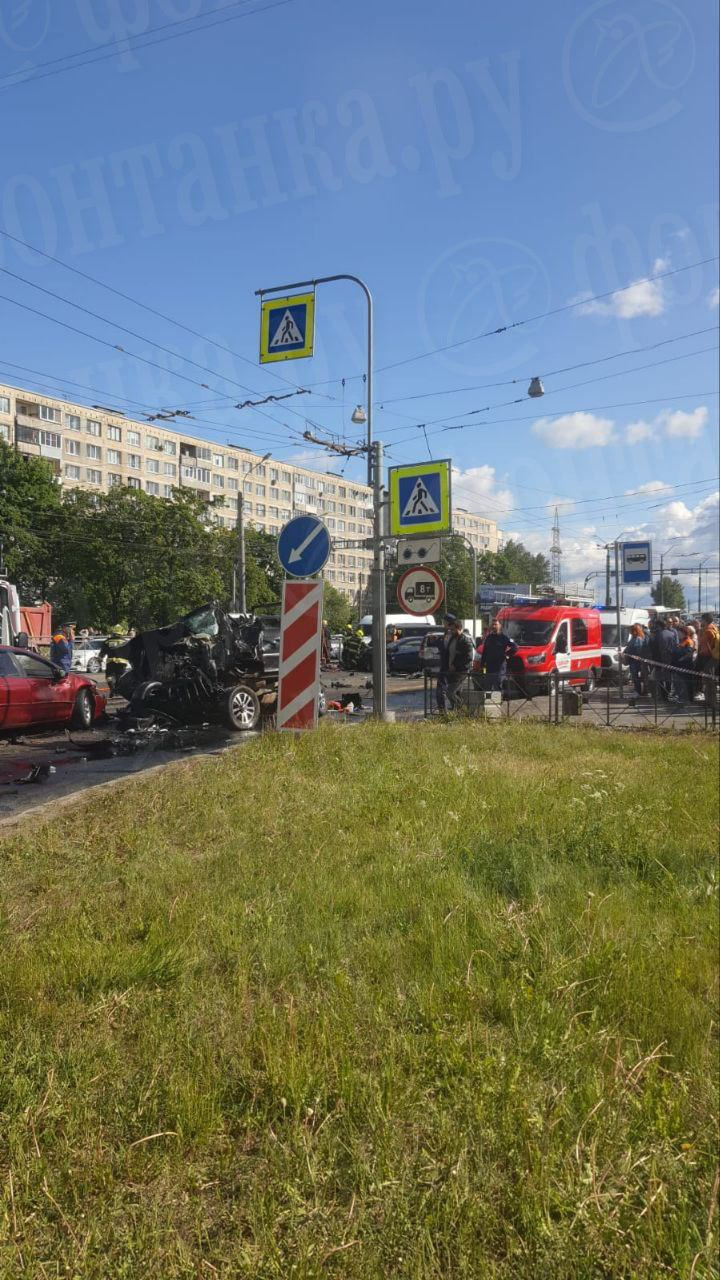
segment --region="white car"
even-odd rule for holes
[[[100,656],[100,651],[106,640],[105,636],[80,636],[75,638],[73,646],[72,670],[92,674],[97,674],[105,669],[107,659],[106,655]]]

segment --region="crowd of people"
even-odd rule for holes
[[[636,695],[641,696],[651,691],[654,680],[660,697],[671,704],[681,705],[704,699],[715,705],[717,698],[717,681],[720,662],[720,631],[711,614],[706,612],[700,619],[684,620],[678,615],[655,616],[647,629],[639,623],[632,625],[630,638],[624,650],[624,655]]]

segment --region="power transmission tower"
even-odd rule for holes
[[[554,522],[552,528],[552,542],[550,554],[551,574],[552,585],[558,587],[561,585],[561,560],[562,552],[560,542],[560,532],[558,508],[556,506],[554,516]]]

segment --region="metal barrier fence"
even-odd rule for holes
[[[547,682],[547,690],[534,697],[529,695],[523,683],[509,673],[503,679],[501,691],[483,689],[483,677],[469,673],[446,700],[451,703],[450,714],[476,717],[488,720],[532,719],[552,723],[581,719],[606,727],[671,726],[682,729],[692,724],[702,729],[715,730],[718,725],[718,676],[716,671],[702,671],[640,659],[648,673],[640,693],[631,693],[629,687],[609,683],[589,694],[570,684],[571,673],[554,672]],[[423,712],[425,718],[441,715],[437,702],[437,675],[426,671],[424,675]],[[688,682],[688,700],[673,700],[672,690],[678,688],[678,679]]]

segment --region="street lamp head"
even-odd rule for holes
[[[351,416],[351,420],[354,425],[364,425],[367,421],[367,415],[362,405],[357,405]]]
[[[539,377],[535,376],[531,380],[527,391],[527,395],[532,398],[537,398],[542,397],[545,393],[543,383]]]

